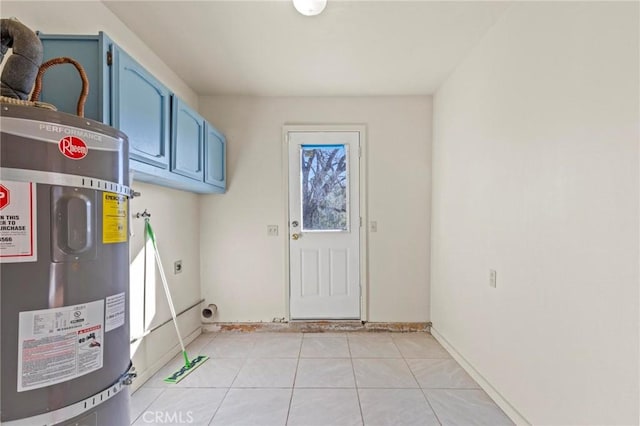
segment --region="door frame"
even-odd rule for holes
[[[284,223],[283,231],[284,241],[284,267],[286,320],[291,322],[290,303],[290,244],[289,240],[290,228],[289,205],[289,149],[288,132],[358,132],[360,136],[359,141],[359,181],[360,213],[359,242],[360,246],[359,253],[360,275],[360,321],[367,321],[369,311],[368,307],[369,293],[368,266],[368,230],[367,175],[367,139],[366,124],[318,125],[304,125],[284,124],[282,130],[282,142],[283,195],[284,201],[283,205]]]

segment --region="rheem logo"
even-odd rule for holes
[[[88,148],[85,142],[81,139],[77,137],[73,136],[67,136],[59,141],[59,149],[62,154],[68,158],[75,160],[83,159],[88,153]]]
[[[0,210],[4,208],[10,204],[10,191],[5,186],[1,185],[0,186]]]

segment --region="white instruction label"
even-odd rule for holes
[[[106,298],[105,327],[105,332],[108,332],[125,324],[125,293],[123,292]]]
[[[36,207],[36,184],[29,182],[18,182],[2,180],[0,184],[0,263],[33,262],[37,260]]]
[[[18,392],[41,388],[73,379],[101,368],[103,364],[103,334],[104,300],[79,305],[43,310],[19,312],[18,380]]]

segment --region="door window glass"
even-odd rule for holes
[[[302,232],[317,231],[348,231],[349,221],[349,215],[348,208],[349,204],[348,147],[344,145],[301,145],[301,170],[302,228]]]

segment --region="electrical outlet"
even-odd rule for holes
[[[178,274],[182,272],[182,261],[180,260],[178,260],[174,262],[174,274]]]
[[[370,224],[370,232],[377,232],[377,221],[371,221]]]
[[[267,225],[267,235],[270,236],[278,236],[278,225]]]
[[[494,270],[490,270],[489,272],[489,276],[490,280],[489,283],[490,287],[495,288],[496,288],[497,280],[497,272]]]

